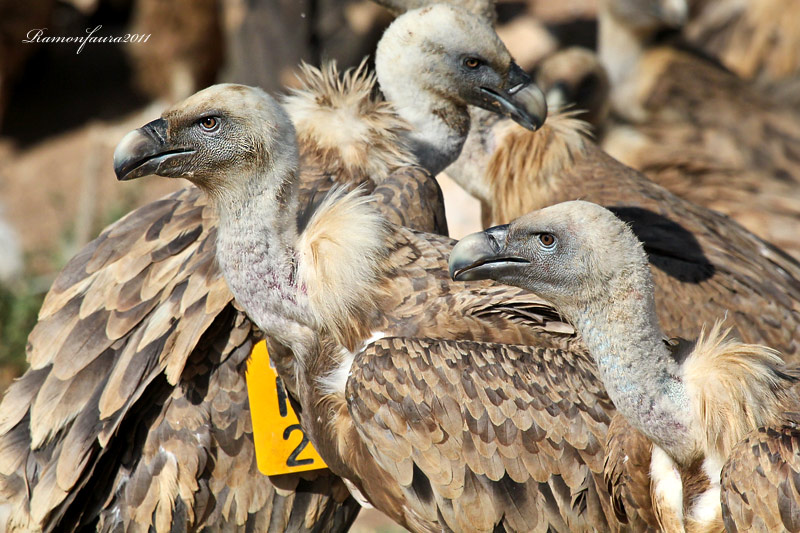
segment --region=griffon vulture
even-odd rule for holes
[[[274,342],[270,353],[284,378],[296,383],[303,427],[331,470],[347,479],[353,491],[413,531],[493,531],[500,526],[510,531],[584,531],[626,528],[616,517],[602,475],[603,442],[613,408],[594,375],[594,368],[573,332],[536,295],[487,283],[467,286],[450,281],[446,269],[450,240],[387,223],[370,197],[339,189],[328,195],[299,229],[294,222],[299,203],[295,134],[288,117],[274,101],[257,89],[228,85],[211,87],[164,113],[162,135],[150,135],[148,126],[131,133],[118,148],[118,178],[128,179],[154,172],[165,177],[187,177],[205,191],[219,213],[216,256],[237,301]]]
[[[236,305],[213,259],[218,215],[194,186],[137,210],[110,227],[73,259],[56,280],[45,301],[27,353],[31,368],[9,391],[0,406],[0,489],[5,505],[0,505],[0,515],[11,527],[67,531],[78,527],[181,528],[341,530],[351,523],[357,508],[340,481],[326,471],[271,479],[256,472],[244,376],[251,345],[263,337]],[[431,231],[443,231],[440,189],[409,150],[415,121],[427,119],[373,96],[374,79],[360,71],[340,79],[332,67],[321,72],[305,71],[305,89],[289,97],[303,156],[301,188],[312,213],[316,193],[339,183],[364,183],[389,221]],[[530,124],[544,120],[541,100],[488,26],[477,24],[451,7],[408,13],[410,17],[434,16],[453,29],[436,48],[452,68],[431,70],[418,63],[416,72],[395,71],[407,88],[440,103],[438,120],[449,121],[446,110],[456,109],[461,114],[468,103],[487,105]],[[414,39],[405,41],[411,54],[436,42],[441,33],[435,24],[419,24]],[[459,143],[449,133],[439,144],[427,134],[426,154],[441,154]],[[154,139],[168,134],[157,125],[147,129]],[[478,59],[476,69],[464,64],[465,59]],[[306,224],[305,210],[298,214],[298,224]],[[428,39],[423,27],[436,31]],[[437,77],[441,86],[431,93]],[[473,32],[459,40],[459,32]]]
[[[730,309],[730,318],[745,342],[767,344],[781,351],[790,361],[800,357],[800,341],[794,333],[800,326],[800,265],[781,251],[758,238],[728,218],[679,198],[606,154],[585,136],[586,124],[565,114],[550,117],[538,132],[524,132],[505,122],[484,117],[475,123],[462,156],[447,172],[469,192],[483,202],[485,226],[507,222],[532,210],[568,200],[582,199],[609,207],[632,224],[650,257],[661,323],[668,335],[696,338],[703,323],[711,323]]]
[[[749,530],[756,525],[794,530],[800,525],[800,490],[791,480],[800,474],[800,452],[796,449],[797,395],[797,372],[788,374],[778,353],[764,346],[741,343],[730,338],[719,322],[692,343],[666,343],[660,326],[647,253],[628,224],[600,205],[582,201],[560,203],[518,218],[510,224],[467,236],[451,251],[450,274],[457,280],[491,279],[531,290],[548,299],[572,323],[585,342],[608,393],[622,416],[652,443],[651,463],[642,467],[651,476],[647,485],[629,488],[650,494],[661,531],[723,531],[723,520],[729,531]],[[764,450],[788,448],[789,455],[762,461],[759,446],[741,447],[741,440],[760,427],[775,428],[762,444]],[[735,449],[735,463],[728,462]],[[785,511],[771,516],[771,509]]]

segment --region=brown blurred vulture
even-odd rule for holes
[[[800,111],[775,102],[755,86],[688,48],[658,41],[659,31],[683,21],[687,9],[681,0],[606,0],[600,12],[599,54],[609,73],[613,111],[632,124],[610,129],[603,140],[603,146],[612,156],[637,169],[675,194],[730,216],[755,233],[800,258],[800,238],[794,228],[800,221]]]
[[[548,107],[551,111],[562,110],[574,110],[578,112],[577,116],[592,126],[592,131],[596,137],[601,137],[607,122],[610,109],[609,91],[610,87],[607,73],[596,53],[588,49],[575,46],[557,51],[544,59],[535,68],[535,82],[545,94]]]
[[[127,135],[115,153],[120,180],[152,173],[190,179],[207,193],[220,218],[217,234],[217,258],[236,299],[272,340],[271,356],[285,380],[296,383],[304,429],[332,471],[348,479],[352,491],[413,531],[496,531],[580,531],[621,529],[602,478],[603,441],[613,409],[594,375],[594,369],[571,329],[542,300],[527,292],[486,283],[466,285],[448,280],[446,258],[452,244],[448,239],[389,224],[369,197],[339,189],[326,196],[299,228],[295,221],[299,203],[295,135],[286,113],[262,91],[241,86],[222,85],[204,90],[166,112],[161,119]]]
[[[770,516],[771,531],[796,524],[800,517],[800,493],[795,485],[788,493],[779,490],[777,481],[789,471],[800,475],[800,449],[771,461],[760,461],[758,452],[740,453],[738,465],[726,466],[732,451],[746,435],[763,426],[779,428],[800,419],[784,411],[798,408],[796,378],[788,373],[778,353],[766,346],[747,344],[730,338],[719,322],[692,343],[667,344],[659,325],[647,253],[628,224],[603,207],[579,200],[552,205],[519,218],[511,223],[465,237],[451,252],[450,272],[455,280],[490,279],[531,290],[551,301],[577,329],[597,365],[598,373],[620,414],[647,437],[653,446],[650,467],[650,491],[654,509],[661,531],[723,531],[723,518],[731,530],[750,530],[754,521],[741,522],[742,513],[723,511],[720,495],[732,492],[788,509],[789,521]],[[785,446],[782,432],[771,432],[775,447]],[[761,485],[752,482],[753,477],[771,480]]]
[[[744,79],[755,79],[767,83],[800,76],[800,4],[792,1],[776,0],[741,1],[737,0],[690,0],[690,18],[683,33],[689,41],[717,59],[729,69]]]
[[[262,336],[234,303],[213,258],[218,217],[196,188],[189,188],[138,210],[112,226],[71,261],[52,286],[27,350],[31,368],[9,391],[0,407],[0,495],[0,520],[11,527],[62,531],[83,528],[164,529],[342,530],[354,519],[356,508],[339,479],[325,471],[270,479],[256,472],[243,370],[252,344]],[[402,109],[373,96],[374,79],[360,70],[340,80],[333,67],[321,73],[308,68],[303,81],[306,88],[286,99],[297,124],[303,157],[302,190],[310,213],[324,191],[336,183],[359,183],[371,190],[387,220],[429,231],[445,229],[439,188],[405,146],[415,142]],[[460,145],[447,120],[461,127],[467,103],[490,106],[531,125],[545,118],[531,113],[540,99],[489,27],[474,23],[455,9],[440,8],[409,15],[435,17],[454,28],[438,51],[451,69],[430,70],[412,61],[405,66],[419,69],[406,74],[396,67],[407,90],[428,95],[445,135],[440,145],[427,131],[416,144],[439,158]],[[463,65],[465,42],[481,62],[477,72]],[[407,43],[409,50],[432,44],[423,30]],[[298,214],[298,225],[307,223],[306,210]],[[417,112],[408,122],[427,119]],[[449,92],[433,83],[450,83]],[[153,127],[150,135],[166,135]],[[460,41],[457,30],[469,33]]]

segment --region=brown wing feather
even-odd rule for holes
[[[209,526],[230,530],[241,528],[310,530],[322,523],[325,530],[344,530],[356,515],[357,506],[341,483],[327,471],[291,476],[294,486],[284,478],[280,491],[256,470],[244,376],[245,362],[253,342],[261,336],[243,314],[235,308],[213,260],[214,218],[197,189],[190,187],[137,211],[110,227],[71,261],[55,282],[42,309],[41,319],[30,336],[29,359],[37,365],[10,388],[0,408],[0,449],[4,450],[0,471],[0,489],[14,524],[25,526],[38,524],[46,530],[72,530],[81,522],[107,529],[135,523],[167,531],[174,523],[184,527]],[[68,340],[53,349],[53,338]]]
[[[525,290],[501,285],[493,282],[455,282],[450,279],[447,268],[449,254],[456,241],[445,237],[421,233],[404,228],[397,228],[391,245],[391,253],[387,260],[392,267],[392,274],[384,280],[385,298],[380,305],[382,316],[377,318],[372,328],[394,336],[425,337],[470,340],[508,344],[529,344],[563,348],[574,342],[574,330],[564,322],[548,302]]]
[[[382,213],[387,220],[394,225],[407,227],[415,230],[447,236],[448,228],[445,215],[443,194],[437,181],[423,168],[415,166],[403,166],[391,173],[384,181],[377,185],[372,193],[376,198]]]
[[[613,501],[614,509],[620,519],[626,521],[637,531],[647,528],[658,528],[658,523],[652,507],[650,479],[650,468],[652,443],[638,431],[630,426],[625,418],[617,413],[613,418],[609,427],[606,444],[607,454],[604,467],[604,476]]]
[[[602,477],[605,433],[613,410],[588,356],[578,350],[566,351],[526,346],[496,345],[475,342],[401,338],[384,338],[372,344],[355,359],[346,392],[354,423],[376,463],[394,478],[419,515],[458,531],[493,531],[500,523],[508,531],[582,531],[616,529],[617,522]]]
[[[761,428],[751,433],[735,447],[722,471],[721,478],[723,517],[727,531],[800,531],[800,430],[792,425],[779,428]]]

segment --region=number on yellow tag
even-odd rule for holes
[[[325,468],[325,464],[301,428],[299,420],[290,403],[286,391],[280,378],[271,364],[265,340],[254,345],[247,367],[246,377],[252,421],[258,468],[264,475],[276,475]]]

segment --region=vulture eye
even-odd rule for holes
[[[538,233],[538,239],[542,246],[548,249],[550,249],[554,247],[556,239],[552,234],[548,233]]]
[[[481,60],[477,58],[473,57],[468,57],[464,59],[464,65],[469,69],[477,69],[481,64]]]
[[[217,118],[212,116],[201,118],[198,122],[201,128],[206,132],[212,132],[216,131],[219,127],[220,122]]]

